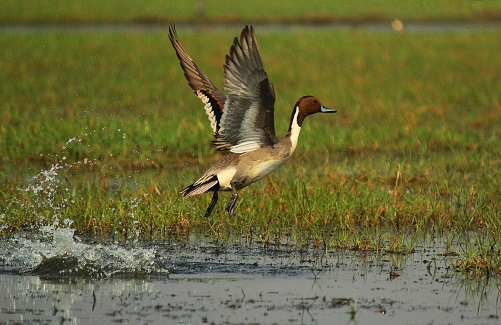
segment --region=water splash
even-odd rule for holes
[[[5,260],[4,264],[9,265],[15,270],[22,274],[33,274],[49,276],[78,276],[106,278],[121,275],[135,276],[148,275],[169,275],[168,270],[160,266],[156,261],[156,250],[146,248],[127,248],[115,244],[109,245],[90,245],[85,243],[75,235],[75,229],[69,227],[59,228],[55,220],[53,225],[45,226],[40,228],[40,235],[30,239],[21,237],[10,240],[10,246],[5,250],[11,253]]]
[[[72,228],[73,220],[64,216],[69,216],[68,209],[75,201],[71,194],[69,189],[64,186],[64,178],[69,170],[82,165],[93,164],[90,159],[84,158],[80,161],[68,163],[64,154],[57,163],[29,178],[26,187],[18,189],[20,193],[19,197],[10,199],[7,211],[13,211],[22,216],[28,215],[35,216],[39,221],[31,225],[31,230],[38,230],[36,234],[20,235],[0,244],[0,271],[24,274],[32,274],[52,276],[68,275],[73,276],[108,277],[119,275],[137,276],[146,275],[169,275],[168,271],[156,262],[156,253],[154,249],[121,246],[116,244],[109,245],[97,244],[88,245],[74,235],[76,230]],[[140,234],[139,225],[135,214],[141,199],[132,199],[129,205],[129,216],[133,222],[134,243],[137,243]],[[74,137],[67,140],[62,147],[63,151],[74,144],[83,142],[81,138]],[[8,227],[5,222],[7,212],[0,214],[0,232]]]
[[[28,185],[23,189],[18,189],[21,191],[29,195],[34,199],[29,203],[18,203],[22,207],[28,209],[32,214],[37,216],[41,221],[48,217],[54,220],[60,218],[60,210],[64,207],[67,202],[67,198],[60,202],[56,202],[56,195],[60,186],[61,182],[58,176],[59,170],[64,167],[58,163],[52,165],[49,169],[40,171],[39,173],[31,178]],[[52,212],[52,216],[45,216],[40,211],[44,210],[45,207],[49,207]]]

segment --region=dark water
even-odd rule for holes
[[[54,229],[49,227],[41,237],[3,239],[0,243],[1,256],[0,261],[0,324],[289,324],[499,324],[501,282],[495,278],[483,277],[477,280],[453,270],[454,258],[443,255],[444,249],[437,243],[418,246],[415,253],[404,255],[376,255],[347,252],[296,251],[287,246],[220,246],[208,243],[193,246],[158,243],[121,245],[85,242],[73,236],[73,231],[68,228]]]

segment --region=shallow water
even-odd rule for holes
[[[43,237],[53,237],[49,240],[37,238],[19,237],[0,241],[0,293],[0,324],[108,324],[113,323],[136,324],[333,324],[499,324],[500,292],[501,282],[493,278],[470,279],[453,269],[454,257],[448,257],[438,243],[418,246],[415,253],[404,255],[383,254],[379,256],[350,252],[296,251],[287,246],[224,246],[208,243],[193,246],[159,243],[120,245],[113,243],[86,242],[75,237],[71,228],[48,229]]]

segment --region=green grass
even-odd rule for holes
[[[314,94],[327,106],[338,109],[337,115],[311,116],[305,123],[298,148],[290,162],[269,177],[243,190],[236,216],[229,220],[223,208],[230,196],[223,194],[211,220],[202,218],[211,195],[182,200],[177,192],[200,176],[219,156],[209,146],[211,131],[201,104],[187,85],[166,33],[75,33],[53,32],[0,34],[0,41],[0,172],[0,229],[4,235],[37,228],[41,225],[70,219],[81,234],[119,238],[160,238],[190,241],[201,235],[224,242],[247,241],[276,242],[334,249],[352,249],[410,253],[418,241],[427,238],[444,238],[458,257],[460,269],[500,272],[501,150],[501,85],[499,78],[501,72],[499,32],[477,32],[450,34],[398,34],[299,30],[289,33],[261,32],[257,30],[263,60],[277,93],[276,132],[284,135],[293,105],[301,95]],[[180,32],[180,38],[197,63],[222,90],[222,64],[236,31]],[[53,170],[35,177],[41,170]]]
[[[151,1],[88,0],[84,2],[73,0],[26,0],[22,1],[0,0],[0,22],[7,23],[165,23],[171,21],[197,23],[217,23],[240,22],[244,23],[273,22],[283,23],[306,22],[340,22],[391,21],[396,18],[406,21],[459,20],[499,20],[501,16],[501,4],[497,1],[470,1],[458,0],[436,1],[431,0],[415,1],[395,1],[381,0],[368,2],[363,0],[347,1],[296,1],[292,4],[287,1],[267,1],[263,0],[243,1],[203,1],[197,0],[175,1],[149,0]]]

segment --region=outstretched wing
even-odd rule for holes
[[[221,118],[223,114],[224,106],[226,98],[214,85],[202,71],[197,66],[181,44],[178,38],[174,24],[169,25],[169,38],[175,50],[178,57],[185,76],[190,86],[194,91],[195,94],[202,100],[205,105],[205,109],[208,116],[215,136],[217,137],[220,127]]]
[[[263,146],[273,146],[277,141],[274,125],[274,110],[275,94],[273,86],[269,81],[263,65],[253,27],[246,26],[241,33],[240,43],[236,37],[227,57],[224,69],[224,87],[228,97],[224,105],[224,112],[220,124],[220,128],[213,144],[220,150],[230,149],[233,153],[241,153],[255,150]]]

